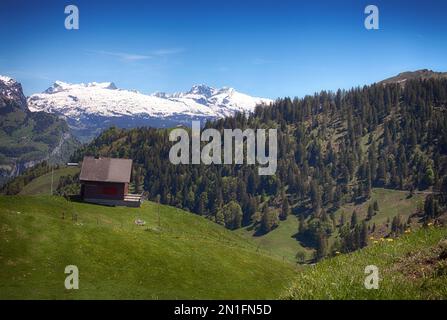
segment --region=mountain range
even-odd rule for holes
[[[258,108],[247,118],[235,116],[212,122],[206,125],[221,132],[226,129],[277,128],[277,170],[273,176],[258,176],[258,166],[245,163],[222,166],[216,165],[174,165],[169,160],[171,146],[168,130],[137,128],[128,130],[116,128],[107,129],[91,142],[80,147],[73,155],[71,162],[81,162],[84,156],[125,157],[133,159],[132,189],[136,193],[147,192],[148,199],[196,213],[228,228],[257,239],[261,245],[293,260],[316,262],[326,257],[358,250],[381,239],[397,237],[441,217],[447,208],[447,78],[441,74],[427,71],[400,74],[391,81],[335,91],[325,91],[301,98],[279,98],[269,106]],[[59,186],[58,192],[67,195],[80,188],[76,181],[67,178],[67,183]]]
[[[56,81],[51,87],[39,94],[33,94],[27,100],[30,110],[34,112],[41,111],[54,114],[65,119],[75,136],[82,141],[89,141],[105,129],[113,125],[124,128],[143,126],[162,127],[170,127],[182,124],[190,124],[191,120],[207,120],[231,116],[238,112],[252,112],[258,104],[270,104],[272,100],[250,96],[239,92],[232,88],[225,87],[217,89],[204,85],[195,85],[187,92],[170,93],[158,92],[151,94],[144,94],[134,90],[126,90],[117,88],[113,82],[72,84]]]
[[[437,196],[447,191],[447,81],[446,74],[422,70],[414,72],[404,72],[392,78],[371,85],[333,92],[325,91],[299,99],[281,98],[262,108],[255,108],[248,118],[233,116],[209,123],[210,127],[220,130],[231,128],[254,128],[260,125],[274,126],[278,131],[278,169],[273,177],[258,176],[256,166],[249,165],[209,166],[174,166],[168,158],[171,145],[168,131],[142,127],[129,130],[113,128],[104,131],[92,141],[79,147],[70,158],[70,162],[79,162],[86,156],[125,157],[133,160],[131,189],[136,193],[147,192],[149,199],[197,213],[231,229],[242,229],[251,236],[262,237],[278,234],[284,239],[292,239],[286,250],[290,259],[295,259],[297,250],[301,250],[302,261],[317,261],[327,256],[354,251],[367,246],[370,238],[394,237],[440,216],[445,210],[447,197]],[[155,101],[167,103],[192,100],[219,101],[219,94],[228,94],[229,89],[215,89],[204,86],[195,86],[187,93],[141,95]],[[94,83],[79,85],[67,85],[60,82],[45,91],[45,95],[79,91],[108,94],[114,92],[130,94],[128,90],[118,90],[113,83]],[[10,80],[1,89],[6,104],[5,114],[21,114],[23,98],[20,85]],[[69,177],[59,180],[56,192],[65,195],[78,193],[79,185],[76,178]],[[30,126],[17,122],[12,126],[16,140],[11,140],[10,147],[21,147],[20,137],[35,137],[22,132]],[[10,181],[4,188],[9,195],[23,189],[23,179],[16,178]],[[95,116],[114,117],[105,106],[91,103]],[[119,110],[117,100],[109,100],[122,115],[126,110]],[[34,147],[40,140],[34,138],[28,147]],[[45,112],[32,113],[56,117]],[[34,127],[46,128],[45,123]],[[426,195],[424,206],[419,205]],[[396,203],[403,207],[396,211]],[[78,95],[88,101],[85,95]],[[21,155],[19,148],[15,154]]]
[[[269,99],[254,97],[239,92],[232,88],[225,87],[218,89],[203,85],[195,85],[189,91],[173,93],[158,92],[150,94],[144,94],[137,91],[120,89],[112,82],[71,84],[57,81],[42,93],[34,94],[27,98],[23,94],[21,84],[8,76],[0,76],[0,184],[38,162],[49,158],[52,162],[65,161],[69,154],[78,144],[77,140],[84,142],[90,141],[112,125],[123,128],[145,127],[149,126],[165,128],[180,125],[190,124],[191,120],[207,120],[232,116],[237,112],[252,113],[257,105],[270,105],[274,102]],[[447,73],[437,72],[424,69],[411,72],[403,72],[393,77],[383,80],[380,84],[398,83],[403,87],[409,80],[420,79],[438,79],[447,77]]]

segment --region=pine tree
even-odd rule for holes
[[[376,199],[373,203],[373,207],[374,211],[379,211],[379,205]]]
[[[357,224],[358,223],[357,212],[354,210],[351,217],[351,228],[354,228]]]
[[[370,204],[369,204],[367,213],[367,217],[366,220],[371,220],[374,214],[374,210],[372,205]]]
[[[315,255],[315,259],[318,261],[325,257],[327,253],[327,241],[326,237],[322,234],[319,234],[317,237],[317,245]]]
[[[360,234],[360,247],[362,248],[367,246],[368,242],[368,229],[366,221],[362,221],[362,224]]]
[[[286,220],[288,215],[289,215],[290,211],[289,203],[287,198],[284,192],[282,198],[283,196],[281,211],[279,216],[280,220]]]

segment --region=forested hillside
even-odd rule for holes
[[[283,98],[266,107],[259,107],[249,117],[242,114],[205,124],[220,130],[232,128],[278,128],[278,168],[275,176],[259,176],[255,165],[172,165],[169,161],[169,150],[173,143],[168,140],[168,131],[146,128],[127,130],[112,128],[106,131],[91,143],[76,152],[72,160],[80,161],[84,155],[96,155],[133,158],[135,164],[132,178],[136,192],[146,190],[151,199],[160,199],[161,203],[179,207],[207,217],[231,229],[253,224],[259,235],[269,232],[290,214],[300,216],[300,232],[306,233],[313,247],[323,249],[316,256],[323,256],[331,251],[328,247],[328,239],[338,226],[343,238],[366,239],[370,228],[353,214],[344,221],[337,219],[334,212],[344,204],[365,202],[370,196],[372,188],[377,187],[405,190],[410,194],[424,189],[435,201],[435,210],[427,209],[432,217],[443,212],[443,202],[436,194],[446,183],[447,163],[446,159],[447,145],[447,78],[410,80],[400,83],[377,84],[334,92],[325,91],[299,99]],[[396,217],[394,230],[404,231],[406,222]],[[348,251],[367,245],[359,240],[354,248],[346,247],[341,250]]]

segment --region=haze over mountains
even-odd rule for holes
[[[217,89],[204,85],[195,85],[187,92],[182,92],[171,94],[160,92],[149,94],[144,94],[137,91],[118,89],[113,82],[78,84],[73,84],[57,81],[43,93],[31,95],[28,99],[29,109],[34,112],[42,111],[60,116],[66,119],[70,127],[78,138],[83,141],[88,141],[97,135],[106,128],[112,125],[125,128],[141,126],[170,127],[181,124],[188,124],[192,120],[204,120],[220,118],[233,115],[237,112],[252,112],[257,104],[270,104],[272,100],[250,96],[239,92],[232,88],[225,87]]]

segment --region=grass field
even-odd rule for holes
[[[400,215],[405,222],[411,214],[416,212],[418,207],[423,206],[425,195],[421,194],[415,194],[411,197],[408,197],[408,191],[403,191],[378,188],[373,188],[371,194],[371,198],[367,201],[357,205],[355,204],[348,204],[341,207],[336,213],[336,217],[339,219],[343,211],[346,217],[349,221],[354,210],[356,211],[360,220],[366,219],[369,204],[373,204],[376,200],[379,206],[379,210],[368,223],[371,225],[375,224],[382,233],[388,229],[385,226],[388,220],[391,221],[396,215]]]
[[[423,204],[424,195],[420,194],[416,194],[412,197],[408,199],[408,192],[388,189],[374,188],[371,193],[371,198],[367,201],[360,204],[347,204],[342,206],[336,213],[337,222],[340,218],[343,211],[348,222],[354,209],[356,210],[360,221],[366,217],[369,204],[377,200],[379,207],[379,211],[368,223],[372,224],[375,223],[378,231],[387,232],[386,221],[399,214],[405,219],[417,210],[418,206]],[[298,230],[298,226],[299,222],[295,216],[290,215],[286,221],[281,221],[279,226],[272,231],[264,235],[258,236],[254,236],[255,230],[250,226],[234,231],[237,233],[257,243],[258,247],[288,261],[296,262],[296,252],[304,250],[308,260],[312,257],[313,249],[304,248],[294,237]],[[339,233],[336,231],[330,239],[331,243]]]
[[[51,192],[51,183],[52,173],[50,172],[34,179],[23,188],[19,194],[22,195],[45,195],[43,194],[49,195]],[[54,170],[53,175],[53,191],[55,191],[58,184],[59,179],[61,176],[74,175],[80,171],[80,168],[76,167],[67,167]]]
[[[438,258],[442,248],[447,249],[447,228],[430,227],[420,229],[415,232],[389,242],[383,241],[353,253],[326,259],[314,266],[304,266],[291,287],[283,295],[283,299],[447,299],[447,260]],[[366,289],[364,285],[365,277],[365,268],[368,264],[378,266],[379,274],[379,289]]]
[[[256,299],[277,298],[297,275],[294,265],[272,256],[262,250],[257,251],[256,243],[201,217],[170,207],[147,202],[140,208],[107,207],[67,201],[62,197],[40,196],[1,196],[0,204],[0,299],[116,299]],[[66,265],[76,265],[79,269],[79,290],[66,290],[64,286],[65,277],[64,270]],[[133,221],[138,218],[146,221],[146,226],[137,226]]]
[[[280,258],[286,260],[296,263],[296,259],[295,257],[298,250],[305,250],[294,237],[298,230],[298,221],[296,217],[291,214],[286,220],[280,222],[279,226],[267,234],[259,236],[254,236],[255,229],[254,231],[251,226],[234,231],[235,232],[253,241],[262,249],[276,255]],[[313,250],[307,250],[310,254]]]

